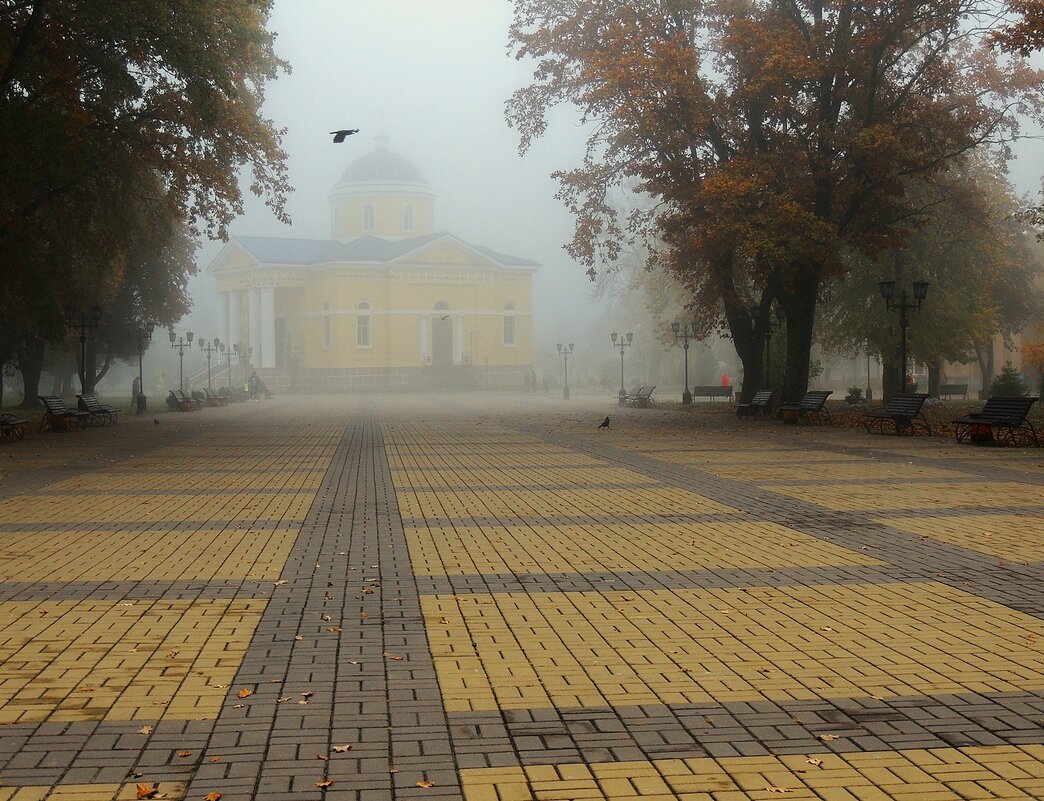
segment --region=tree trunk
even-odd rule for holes
[[[927,391],[932,398],[939,398],[939,388],[941,383],[942,369],[940,361],[937,358],[928,363],[928,384]]]
[[[761,386],[764,374],[764,331],[759,337],[759,327],[753,324],[747,309],[736,308],[726,313],[735,349],[743,366],[743,381],[739,396],[740,402],[749,402]]]
[[[18,345],[18,362],[23,381],[23,398],[19,408],[26,409],[34,409],[38,408],[39,385],[44,364],[45,344],[41,338],[33,337]]]
[[[819,268],[814,265],[805,265],[795,269],[793,282],[780,293],[780,302],[784,310],[786,319],[786,351],[785,374],[782,393],[783,403],[797,403],[808,390],[810,358],[814,320],[819,286]]]
[[[995,373],[995,353],[993,341],[992,340],[982,343],[974,343],[975,352],[980,369],[982,388],[980,398],[988,398],[990,389]]]

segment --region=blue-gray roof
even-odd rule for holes
[[[335,240],[293,239],[269,237],[235,236],[231,238],[263,264],[296,265],[306,266],[316,264],[335,262],[357,263],[361,262],[380,263],[390,262],[433,241],[444,237],[457,238],[444,233],[435,233],[429,235],[399,240],[388,240],[372,236],[363,236],[348,242]],[[537,267],[536,262],[499,253],[485,247],[471,245],[458,239],[462,244],[473,249],[502,266],[515,267]]]

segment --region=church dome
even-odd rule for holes
[[[336,196],[367,194],[375,192],[386,193],[405,193],[425,195],[432,195],[432,189],[417,166],[407,158],[388,149],[388,138],[382,134],[376,138],[376,149],[354,160],[345,170],[332,193]]]

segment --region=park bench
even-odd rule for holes
[[[0,414],[0,439],[14,439],[23,440],[25,427],[28,421],[9,413]]]
[[[959,395],[966,400],[968,396],[968,383],[954,383],[952,384],[940,384],[938,391],[938,396],[940,399],[944,397],[950,397]]]
[[[40,432],[49,430],[53,432],[73,430],[75,428],[84,429],[90,422],[90,413],[72,410],[66,407],[63,399],[57,396],[38,396],[38,399],[44,407],[45,411],[39,426]]]
[[[969,437],[974,441],[1003,443],[1018,445],[1020,438],[1032,439],[1033,443],[1039,447],[1040,443],[1033,425],[1027,418],[1030,409],[1038,397],[1013,396],[1015,397],[990,397],[979,412],[969,412],[963,417],[950,421],[955,427],[955,435],[958,443]]]
[[[626,397],[625,402],[627,406],[639,408],[645,408],[654,404],[651,396],[656,386],[644,386],[638,388],[635,393]]]
[[[748,403],[738,403],[736,409],[736,413],[738,418],[757,416],[767,416],[771,413],[772,407],[772,403],[775,393],[775,389],[765,389],[757,391]]]
[[[176,411],[193,411],[202,408],[202,403],[197,401],[190,397],[180,390],[169,390],[166,402],[169,408]]]
[[[224,406],[227,401],[228,400],[215,392],[204,388],[203,393],[205,400],[207,406],[216,407]]]
[[[833,391],[807,391],[797,404],[781,404],[777,409],[777,415],[789,422],[800,422],[804,420],[811,422],[811,417],[815,416],[816,422],[822,425],[822,415],[826,415],[827,421],[831,420],[829,410],[824,407],[827,399]]]
[[[870,411],[864,414],[864,424],[869,434],[876,427],[880,433],[884,433],[885,423],[893,423],[895,430],[895,434],[915,433],[915,424],[919,421],[927,434],[931,436],[931,428],[921,409],[929,397],[928,393],[906,393],[892,396],[886,403],[883,409]]]
[[[692,387],[692,395],[694,399],[698,397],[712,399],[721,398],[728,401],[733,400],[733,388],[730,384],[725,386],[719,385],[700,385]]]
[[[115,425],[118,420],[118,415],[120,410],[109,405],[100,403],[95,394],[81,394],[77,396],[79,410],[86,412],[90,415],[89,425],[94,425],[96,421],[104,425],[110,422]]]

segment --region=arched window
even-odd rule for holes
[[[364,301],[358,304],[357,309],[357,346],[361,348],[367,348],[371,347],[371,322],[372,312],[370,304]]]
[[[516,344],[516,308],[513,303],[509,302],[504,306],[503,331],[503,344],[507,347],[514,347]]]
[[[374,231],[376,228],[376,211],[374,205],[368,204],[363,207],[362,216],[362,225],[363,231],[370,232]]]
[[[413,232],[415,229],[415,218],[414,207],[408,203],[403,210],[403,230],[406,232]]]
[[[323,348],[330,348],[331,344],[331,327],[329,305],[324,303],[322,311],[323,317]]]

